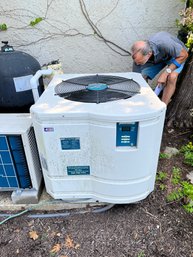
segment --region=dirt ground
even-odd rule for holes
[[[36,219],[30,219],[25,215],[12,219],[1,225],[0,232],[0,257],[13,257],[17,256],[28,257],[45,257],[49,256],[64,257],[163,257],[193,257],[193,214],[186,213],[182,206],[182,202],[176,202],[168,203],[166,200],[167,190],[161,190],[157,182],[154,192],[150,194],[148,198],[136,204],[128,205],[117,205],[105,212],[99,213],[73,214],[67,217],[60,218]],[[163,137],[161,151],[167,146],[179,148],[190,140],[191,131],[175,130],[165,129]],[[158,171],[165,171],[170,175],[173,167],[179,167],[183,172],[183,177],[188,172],[190,172],[193,168],[188,166],[183,163],[183,156],[180,154],[169,159],[159,159]]]

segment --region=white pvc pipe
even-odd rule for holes
[[[33,95],[34,101],[35,103],[39,98],[38,88],[39,84],[39,78],[43,75],[51,75],[53,71],[52,69],[49,69],[45,70],[38,70],[34,76],[30,79],[30,83]]]
[[[155,89],[154,91],[157,96],[159,96],[159,95],[164,88],[165,87],[161,84],[158,84]]]

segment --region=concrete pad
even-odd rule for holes
[[[91,202],[67,202],[60,200],[56,200],[54,199],[49,195],[47,193],[44,189],[37,204],[17,204],[12,202],[11,197],[12,192],[0,192],[0,211],[18,211],[26,209],[31,208],[35,210],[48,211],[66,210],[73,209],[77,209],[81,208],[98,206],[105,205],[105,203]]]

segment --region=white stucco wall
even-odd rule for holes
[[[122,56],[109,48],[102,40],[95,36],[93,31],[86,20],[81,10],[79,0],[11,0],[7,1],[0,1],[0,24],[6,23],[8,27],[8,31],[0,31],[1,40],[8,40],[10,45],[13,45],[15,49],[26,52],[37,58],[41,65],[50,61],[58,59],[62,62],[64,73],[114,72],[126,71],[131,70],[131,57],[127,56]],[[84,0],[85,5],[90,18],[100,31],[105,38],[113,42],[128,51],[135,40],[145,39],[148,35],[158,31],[165,30],[175,34],[176,30],[175,22],[179,12],[184,6],[181,0],[162,0],[158,1],[154,0]],[[32,28],[28,23],[38,17],[44,17],[45,19]],[[124,55],[125,53],[116,48],[114,49]]]

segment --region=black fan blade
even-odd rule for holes
[[[72,92],[80,91],[87,88],[85,87],[87,86],[83,86],[71,84],[70,86],[66,85],[63,81],[62,83],[58,84],[55,89],[56,96],[57,95],[59,95]]]
[[[118,89],[109,88],[106,90],[114,92],[124,93],[128,95],[129,94],[130,95],[131,93],[131,95],[139,93],[140,92],[136,91],[124,90]]]

